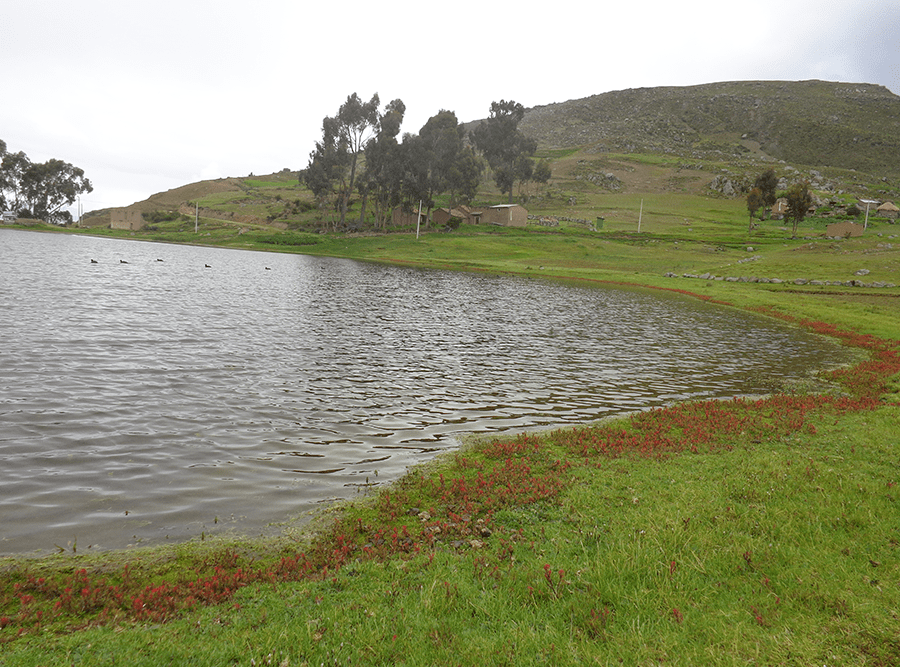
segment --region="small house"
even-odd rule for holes
[[[788,199],[783,197],[777,199],[771,210],[771,219],[781,220],[788,214]]]
[[[527,223],[528,215],[527,209],[517,204],[505,204],[486,208],[483,212],[483,221],[487,224],[491,224],[504,226],[525,227]]]
[[[419,215],[418,210],[412,211],[402,205],[394,208],[392,212],[392,224],[395,226],[414,226],[427,223],[427,215],[424,211]]]
[[[878,206],[875,213],[880,217],[895,219],[897,219],[900,214],[900,209],[893,202],[887,201]]]
[[[451,209],[447,208],[440,208],[435,210],[432,216],[432,220],[436,226],[444,225],[453,217],[459,218],[466,224],[480,224],[483,211],[464,205],[459,205]]]
[[[15,223],[17,220],[17,214],[13,211],[3,211],[0,214],[0,222],[7,223]]]
[[[468,207],[463,206],[451,208],[440,208],[435,210],[432,215],[432,220],[435,226],[439,226],[446,225],[449,220],[454,217],[459,219],[466,223],[471,223]]]

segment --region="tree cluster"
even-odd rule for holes
[[[9,153],[5,141],[0,140],[0,209],[14,211],[19,217],[36,218],[55,224],[69,224],[72,220],[71,213],[66,208],[74,203],[79,194],[92,192],[93,188],[89,180],[85,178],[83,170],[61,160],[53,159],[43,163],[33,163],[24,152]]]
[[[322,137],[310,154],[307,168],[301,172],[301,179],[313,193],[320,208],[332,208],[335,228],[346,226],[348,206],[355,193],[361,200],[360,223],[364,220],[370,202],[378,225],[385,226],[394,206],[403,205],[412,211],[419,205],[430,211],[439,195],[448,194],[452,206],[473,201],[484,170],[483,160],[475,151],[480,151],[491,167],[498,187],[512,199],[513,184],[530,179],[545,182],[550,176],[549,163],[541,162],[535,167],[531,159],[536,149],[536,142],[523,136],[516,127],[524,114],[524,106],[514,102],[492,103],[490,118],[469,136],[453,111],[442,110],[430,118],[417,134],[406,134],[398,138],[405,111],[405,104],[398,98],[379,110],[380,101],[377,93],[366,103],[354,92],[338,110],[337,115],[323,118]]]
[[[778,180],[773,168],[769,168],[758,176],[747,196],[747,207],[750,217],[750,231],[753,227],[753,219],[758,213],[761,220],[776,202],[778,197],[777,190]],[[812,196],[807,182],[802,182],[791,185],[784,194],[787,201],[787,208],[785,217],[793,222],[793,236],[797,234],[798,225],[804,220],[809,209],[812,204]]]

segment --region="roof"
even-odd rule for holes
[[[897,207],[893,202],[887,201],[880,205],[877,209],[879,211],[889,211],[900,212],[900,208]]]

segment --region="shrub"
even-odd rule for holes
[[[143,218],[150,223],[155,223],[179,220],[180,214],[176,211],[171,211],[157,210],[147,213],[143,213]]]

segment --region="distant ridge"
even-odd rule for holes
[[[777,81],[722,82],[685,87],[663,87],[622,90],[528,109],[519,129],[536,139],[542,148],[592,147],[596,152],[649,152],[725,161],[754,154],[790,163],[855,169],[877,175],[900,175],[900,98],[881,85],[815,81]]]

